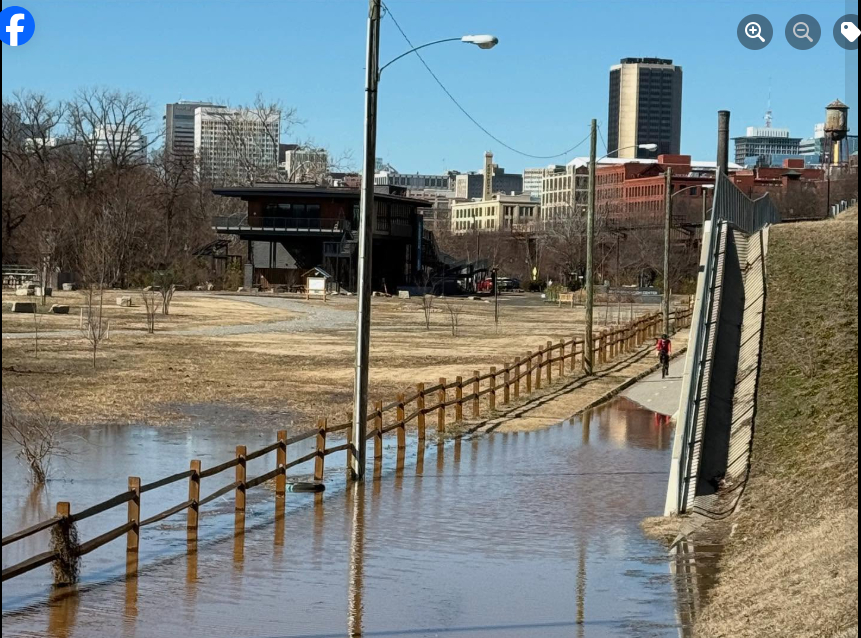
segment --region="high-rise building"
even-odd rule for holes
[[[653,158],[661,154],[676,154],[680,153],[682,96],[682,67],[673,64],[672,60],[653,58],[624,58],[610,69],[609,107],[607,139],[607,147],[611,157],[630,158]],[[648,151],[637,147],[646,144],[657,144],[657,151]]]
[[[541,200],[542,184],[545,168],[525,168],[523,174],[523,192],[530,195],[534,200],[539,201]]]
[[[165,150],[175,155],[191,156],[194,152],[194,117],[196,108],[204,106],[219,106],[209,102],[189,101],[180,101],[176,103],[167,104],[164,118],[165,128]]]
[[[277,169],[280,140],[280,112],[260,113],[253,110],[235,109],[219,106],[202,106],[195,109],[194,132],[194,154],[199,160],[199,169],[201,178],[214,183],[240,183],[247,184],[273,177]]]
[[[735,148],[735,162],[742,165],[749,163],[751,158],[755,159],[758,164],[770,165],[772,156],[778,155],[785,156],[800,156],[800,148],[801,138],[791,138],[789,129],[783,128],[759,127],[747,127],[746,135],[734,138]]]

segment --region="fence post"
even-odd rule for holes
[[[282,472],[276,476],[275,487],[276,497],[283,497],[286,493],[286,475],[287,437],[287,430],[278,430],[276,435],[279,445],[276,451],[276,468],[281,468]]]
[[[383,454],[383,436],[382,432],[383,424],[383,414],[382,409],[383,405],[382,401],[376,401],[374,408],[375,409],[374,416],[374,475],[378,477],[381,471]]]
[[[325,465],[326,436],[327,432],[327,421],[324,417],[318,420],[318,430],[316,440],[316,451],[314,477],[315,482],[323,480]]]
[[[398,426],[397,429],[397,450],[396,469],[400,470],[404,468],[405,449],[406,445],[405,436],[406,425],[405,420],[405,410],[404,393],[399,393],[397,399],[396,417]]]
[[[456,387],[455,422],[458,423],[462,421],[463,417],[463,382],[461,376],[456,376]]]
[[[531,394],[532,390],[532,361],[533,355],[531,351],[528,351],[526,358],[526,393],[527,395]]]
[[[353,433],[352,412],[346,413],[347,420],[350,424],[345,433],[347,446],[346,457],[346,468],[348,481],[352,475],[351,471],[353,458],[357,451],[352,443],[353,439]]]
[[[247,468],[245,459],[247,452],[246,446],[242,445],[238,445],[235,452],[239,462],[236,466],[235,480],[238,482],[235,492],[235,511],[245,511],[246,490],[245,485]]]
[[[577,339],[574,337],[572,337],[571,359],[570,368],[570,372],[573,376],[576,370],[577,350]]]
[[[438,400],[439,404],[438,415],[438,428],[437,433],[438,435],[445,432],[445,426],[446,406],[444,405],[446,401],[446,379],[442,377],[438,379],[441,387],[438,391]]]
[[[503,404],[508,405],[510,401],[510,371],[513,364],[507,364],[504,370],[504,375]]]
[[[496,408],[496,367],[490,367],[489,389],[490,387],[489,396],[489,410],[493,412]]]
[[[425,408],[424,383],[419,383],[416,385],[417,397],[416,401],[418,413],[417,420],[419,446],[423,445],[425,438],[426,425],[425,412],[424,413]]]
[[[128,501],[127,516],[127,521],[133,524],[127,533],[127,552],[137,552],[139,547],[140,535],[140,491],[141,481],[139,477],[128,477],[128,486],[129,490],[134,492],[133,498]]]
[[[520,373],[521,361],[519,357],[516,357],[514,361],[514,399],[519,401],[520,393]]]
[[[564,339],[560,339],[559,348],[559,352],[560,356],[558,374],[560,378],[564,376],[565,360],[565,344]]]
[[[472,413],[473,418],[478,418],[480,415],[480,383],[479,379],[480,375],[480,371],[476,370],[473,373],[473,390]]]
[[[552,341],[548,341],[546,347],[547,354],[546,365],[546,379],[548,386],[552,384],[553,352],[554,348],[553,347]]]
[[[537,360],[535,380],[535,386],[536,390],[540,390],[542,385],[543,361],[543,349],[539,348],[537,352]]]
[[[196,534],[198,526],[200,489],[200,482],[201,460],[194,459],[190,461],[190,469],[193,474],[189,477],[188,496],[188,500],[191,501],[187,513],[187,530]]]

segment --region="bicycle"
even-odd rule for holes
[[[669,374],[669,366],[670,360],[669,353],[665,352],[661,352],[659,356],[660,358],[661,369],[662,375],[662,379],[665,379]]]

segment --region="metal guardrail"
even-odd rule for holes
[[[347,220],[315,217],[304,217],[300,218],[288,217],[264,217],[250,216],[246,214],[237,214],[226,216],[213,216],[212,225],[215,230],[242,230],[247,229],[277,231],[312,231],[338,232],[350,230],[350,224]]]
[[[670,476],[672,481],[677,477],[678,485],[670,485],[670,492],[677,490],[675,508],[668,497],[667,512],[683,513],[688,511],[688,504],[693,496],[692,482],[697,478],[692,475],[695,464],[693,459],[697,424],[703,417],[709,391],[709,379],[705,378],[709,343],[713,328],[710,319],[714,311],[715,289],[718,273],[720,238],[733,228],[752,234],[771,224],[779,223],[781,219],[780,213],[767,194],[753,201],[748,197],[724,174],[719,174],[716,184],[708,248],[703,266],[703,275],[696,297],[702,300],[692,323],[689,347],[692,364],[688,378],[689,386],[683,389],[683,402],[680,408],[678,428],[682,428],[683,436],[680,452],[678,473]]]

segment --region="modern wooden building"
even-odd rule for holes
[[[331,274],[335,286],[355,292],[358,245],[358,218],[360,194],[359,189],[295,184],[267,184],[258,186],[214,189],[213,194],[236,199],[236,212],[230,215],[214,217],[213,229],[220,234],[236,236],[248,244],[245,272],[245,285],[282,286],[301,285],[300,274],[317,266]],[[372,289],[393,292],[397,287],[415,284],[423,268],[430,267],[434,258],[432,235],[424,230],[421,209],[428,206],[428,202],[404,196],[402,188],[377,187],[373,220]]]

